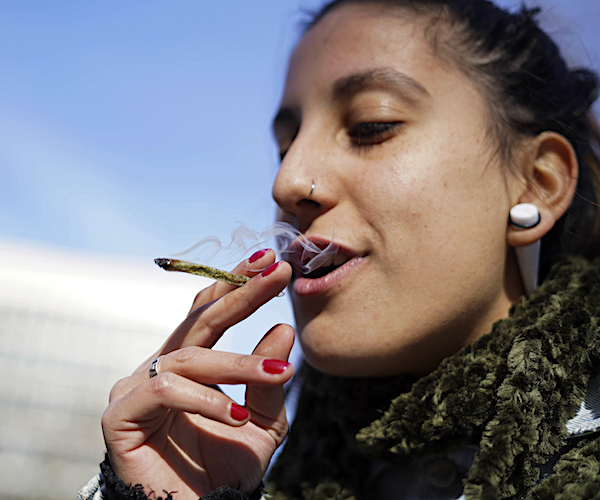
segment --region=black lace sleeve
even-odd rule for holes
[[[101,471],[103,494],[103,500],[176,500],[176,492],[170,492],[166,491],[158,492],[153,492],[149,498],[145,493],[142,485],[126,485],[114,472],[107,457],[104,462],[100,465]],[[226,486],[222,486],[207,494],[201,497],[201,500],[260,500],[263,490],[263,483],[250,495],[240,490],[234,489]]]

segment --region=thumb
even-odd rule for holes
[[[261,340],[255,348],[252,355],[266,356],[265,357],[287,361],[289,357],[294,341],[294,330],[289,324],[278,324],[272,328]]]
[[[246,391],[246,407],[250,410],[253,422],[266,429],[274,429],[279,445],[279,439],[283,440],[287,432],[287,423],[285,415],[283,387],[283,383],[288,381],[293,376],[293,366],[289,365],[285,370],[286,376],[281,385],[269,385],[249,384]],[[255,349],[253,354],[284,361],[288,360],[294,341],[294,329],[289,325],[281,324],[274,327],[264,336]]]

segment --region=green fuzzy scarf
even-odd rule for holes
[[[418,380],[404,376],[393,378],[343,378],[326,375],[306,366],[302,369],[303,383],[296,416],[285,448],[270,474],[268,490],[275,500],[294,499],[317,500],[356,500],[370,497],[365,488],[372,459],[398,464],[426,456],[446,454],[467,444],[477,444],[480,450],[465,480],[464,492],[468,500],[531,499],[600,499],[600,437],[593,435],[562,456],[554,467],[554,475],[539,481],[539,466],[548,462],[566,443],[566,422],[574,416],[583,399],[590,378],[600,372],[600,258],[592,264],[582,258],[572,257],[555,266],[539,289],[513,306],[509,317],[494,324],[491,332],[442,362],[434,372]]]

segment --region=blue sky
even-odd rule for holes
[[[316,0],[232,0],[228,2],[135,0],[74,1],[0,0],[0,240],[14,240],[94,253],[149,259],[182,250],[208,235],[226,239],[238,220],[259,231],[270,223],[275,209],[270,198],[270,185],[277,168],[277,157],[268,128],[279,99],[287,57],[297,35],[303,10],[322,3]],[[600,16],[600,1],[586,0],[544,0],[536,3],[548,10],[545,23],[575,60],[600,68],[600,40],[594,31]]]

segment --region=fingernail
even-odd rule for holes
[[[248,260],[250,264],[251,263],[252,263],[263,257],[269,250],[270,249],[261,249],[250,256]]]
[[[276,262],[264,270],[261,274],[261,276],[265,277],[272,273],[277,267],[279,263],[280,262]]]
[[[288,367],[289,363],[280,360],[272,359],[267,359],[262,362],[264,372],[271,374],[280,374],[284,372]]]
[[[236,403],[232,403],[231,407],[230,414],[233,419],[237,421],[243,421],[247,419],[249,415],[248,411],[244,408]]]

